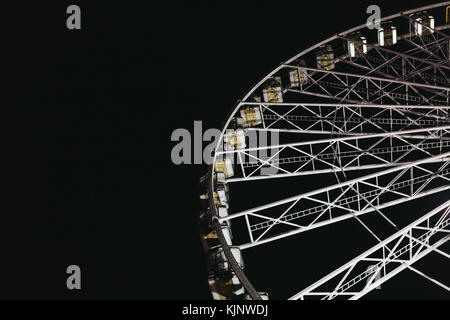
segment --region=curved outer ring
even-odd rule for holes
[[[207,173],[208,195],[211,213],[213,218],[213,225],[218,235],[221,245],[230,264],[242,284],[253,300],[262,300],[261,298],[243,271],[238,264],[229,247],[222,232],[220,224],[217,217],[217,211],[214,203],[213,190],[213,182],[214,162],[215,164],[219,144],[222,140],[226,129],[231,121],[234,114],[238,111],[241,106],[242,101],[246,100],[264,83],[273,75],[281,69],[287,64],[310,52],[324,44],[328,43],[352,32],[365,28],[366,24],[361,25],[350,29],[341,33],[333,35],[333,36],[316,44],[301,52],[285,62],[281,64],[271,72],[254,85],[250,91],[239,100],[227,116],[226,121],[222,122],[221,129],[221,134],[214,152],[214,155],[212,164],[208,165]],[[422,7],[395,14],[381,19],[380,22],[382,22],[396,18],[416,12],[450,5],[450,1]]]

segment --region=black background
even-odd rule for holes
[[[365,22],[367,5],[380,4],[383,16],[432,3],[430,1],[403,1],[247,1],[194,1],[158,3],[154,1],[80,2],[59,1],[52,4],[23,4],[6,11],[5,67],[11,70],[6,81],[13,89],[3,89],[14,96],[11,102],[4,105],[6,134],[4,156],[8,163],[4,170],[8,176],[1,226],[0,298],[125,298],[148,299],[209,299],[210,295],[206,280],[206,267],[197,231],[198,197],[198,178],[207,168],[203,165],[173,165],[169,156],[174,143],[169,140],[175,128],[185,128],[192,132],[194,120],[202,120],[204,129],[218,127],[236,101],[257,81],[280,63],[306,48],[334,34]],[[80,5],[82,13],[82,30],[72,32],[66,28],[66,7],[71,4]],[[66,290],[66,266],[78,264],[82,271],[82,291]]]

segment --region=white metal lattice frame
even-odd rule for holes
[[[359,299],[405,269],[413,270],[447,291],[450,292],[449,284],[444,284],[439,281],[428,276],[411,266],[431,252],[435,252],[450,260],[450,255],[438,249],[450,239],[450,200],[435,209],[362,254],[291,297],[290,300],[305,299],[309,297],[316,297],[329,300],[341,296],[352,300]],[[333,282],[337,283],[332,290],[322,291],[321,287]],[[359,272],[357,267],[362,264],[366,266],[370,264],[371,268],[365,268],[363,272]]]
[[[350,66],[352,71],[335,70],[331,71],[308,67],[300,67],[295,63],[300,58],[309,56],[322,45],[349,39],[351,33],[364,29],[362,25],[331,37],[307,49],[280,65],[260,81],[239,101],[222,128],[222,135],[215,150],[214,161],[225,154],[236,156],[241,172],[226,182],[235,183],[322,173],[343,173],[365,169],[372,169],[378,172],[309,192],[239,212],[231,212],[229,216],[221,218],[220,222],[242,219],[246,221],[250,242],[240,244],[241,250],[264,244],[351,218],[357,219],[380,243],[362,255],[311,286],[301,291],[291,298],[320,297],[327,300],[341,296],[356,300],[407,268],[448,291],[449,287],[411,266],[431,252],[436,252],[448,258],[448,254],[438,248],[448,240],[449,209],[448,202],[385,240],[380,239],[357,217],[373,211],[393,224],[381,210],[404,202],[421,198],[450,189],[449,108],[450,37],[446,33],[449,25],[436,26],[434,29],[421,25],[432,34],[422,37],[415,34],[409,14],[425,10],[432,10],[450,5],[450,1],[441,3],[400,13],[384,18],[381,22],[393,20],[398,24],[402,20],[409,24],[410,32],[399,37],[406,49],[400,51],[368,43],[368,53],[353,59],[345,54],[335,59],[334,63]],[[250,146],[244,150],[221,151],[222,139],[234,115],[246,106],[257,106],[262,114],[263,124],[246,131],[311,136],[313,140],[274,144],[267,146]],[[285,71],[300,68],[306,72],[307,82],[298,88],[285,88],[284,93],[293,101],[313,97],[324,101],[320,103],[289,102],[279,103],[253,102],[252,97],[268,79]],[[370,261],[378,263],[373,268],[352,278],[359,264]],[[321,291],[319,287],[330,280],[340,277],[338,284],[332,291]],[[266,177],[259,172],[264,165],[278,170],[276,174]],[[291,229],[277,235],[275,228],[280,226]],[[272,153],[270,157],[258,155],[260,151]],[[211,213],[219,219],[214,207]],[[355,288],[365,282],[361,289]],[[417,236],[418,229],[423,232]]]

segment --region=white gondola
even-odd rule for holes
[[[216,173],[218,182],[223,182],[226,180],[223,178],[229,178],[234,176],[234,173],[233,164],[230,158],[225,158],[221,160],[216,160],[214,164],[214,169]]]
[[[228,225],[221,224],[221,230],[223,234],[227,244],[230,246],[232,246],[232,236],[230,228]]]
[[[211,253],[209,258],[210,268],[214,268],[217,274],[221,274],[229,272],[233,272],[232,271],[231,265],[228,260],[223,249],[219,247],[217,250]],[[231,252],[235,260],[242,270],[245,268],[241,251],[238,247],[230,247]]]
[[[228,209],[225,207],[218,207],[217,210],[219,218],[224,218],[228,216]]]
[[[201,239],[203,247],[205,252],[219,248],[221,245],[217,232],[212,227],[203,225],[203,231],[201,231]],[[227,223],[223,223],[225,224],[221,224],[221,230],[227,244],[230,246],[232,245],[232,237],[231,230]]]
[[[228,210],[229,206],[229,197],[228,188],[227,184],[218,183],[214,194],[215,199],[214,200],[216,206],[223,206],[227,208]]]
[[[419,36],[423,36],[433,34],[434,32],[435,24],[435,20],[433,16],[429,15],[425,12],[422,12],[411,16],[414,20],[414,29],[415,35]]]
[[[320,46],[316,53],[317,68],[323,70],[330,71],[334,69],[335,68],[334,53],[333,49],[331,45],[323,45],[321,46]]]
[[[239,297],[244,298],[243,296],[245,293],[245,289],[242,284],[238,278],[234,273],[230,276],[226,278],[221,277],[217,275],[212,271],[208,278],[208,282],[211,290],[212,296],[214,300],[231,300],[239,298]]]
[[[389,23],[382,26],[378,31],[378,42],[380,46],[388,46],[393,45],[397,43],[397,30],[395,26]]]
[[[307,65],[306,64],[304,60],[300,60],[298,64],[299,68],[295,69],[289,71],[289,75],[290,83],[291,87],[301,87],[308,83],[309,81],[307,69],[303,68]]]
[[[352,39],[347,41],[348,55],[353,58],[362,56],[363,55],[367,53],[367,39],[363,36],[362,36],[358,34],[352,37]]]
[[[242,250],[269,245],[251,259],[256,269],[272,258],[272,253],[285,246],[288,251],[303,244],[281,242],[296,235],[308,235],[304,246],[310,246],[316,255],[326,257],[331,253],[323,251],[322,240],[334,241],[343,221],[354,219],[364,227],[358,238],[363,245],[370,245],[377,238],[376,244],[355,258],[351,251],[345,252],[345,238],[331,249],[350,256],[346,263],[340,266],[341,259],[330,260],[329,273],[320,278],[309,280],[304,285],[291,281],[292,287],[285,285],[291,299],[361,299],[429,254],[442,253],[446,238],[445,228],[450,225],[450,201],[430,211],[420,206],[429,199],[447,199],[450,188],[449,179],[450,151],[448,123],[448,79],[445,68],[448,63],[450,48],[449,33],[450,25],[441,25],[448,2],[397,13],[380,20],[381,29],[368,31],[365,24],[333,35],[283,62],[264,77],[240,99],[223,123],[221,141],[227,131],[241,129],[246,133],[278,134],[277,139],[270,139],[270,144],[247,142],[250,147],[247,153],[255,151],[251,161],[237,164],[234,178],[207,187],[216,193],[224,185],[233,186],[233,202],[240,205],[229,210],[221,204],[218,193],[216,207],[212,206],[210,213],[218,212],[210,220],[219,223],[230,247],[236,246]],[[233,272],[214,273],[215,299],[245,299],[256,298],[253,285],[239,273],[238,265],[232,265]],[[216,246],[214,250],[224,262],[221,270],[228,270],[233,256],[241,264],[236,253],[228,254],[228,248]],[[233,155],[233,160],[244,154],[242,150],[224,152],[219,143],[214,151],[214,159]],[[360,219],[372,215],[384,218],[388,223],[375,226],[374,230]],[[441,288],[447,286],[417,269],[418,276],[424,276],[429,285],[434,284]],[[411,212],[411,200],[418,211],[404,219],[394,219],[400,211]],[[272,175],[259,169],[269,165],[277,169]],[[269,299],[267,292],[257,292],[264,301]],[[304,79],[298,72],[301,68],[308,69]],[[290,89],[300,87],[307,78],[310,82],[300,90]],[[259,123],[260,117],[264,125],[254,128],[248,127]],[[298,64],[303,58],[311,68]],[[323,232],[309,239],[309,232]],[[289,254],[284,261],[285,266],[291,263]],[[236,272],[246,286],[247,293],[237,277]],[[274,273],[284,269],[281,261],[279,267]],[[273,191],[274,197],[263,198]],[[311,267],[306,265],[302,268],[307,272]],[[337,228],[330,235],[328,228]],[[216,232],[224,242],[219,228]],[[322,175],[324,183],[316,181]],[[260,270],[266,279],[266,269]],[[274,81],[278,76],[284,81]],[[231,234],[230,221],[234,224]]]
[[[228,211],[227,207],[223,206],[221,207],[216,207],[217,213],[219,218],[224,218],[228,216]],[[230,228],[231,228],[231,221],[227,221],[223,223],[222,222],[222,226],[226,226]]]
[[[224,149],[225,151],[229,151],[245,149],[246,145],[246,136],[244,130],[240,129],[236,129],[238,130],[229,130],[224,136]]]
[[[244,109],[240,111],[242,121],[244,126],[247,127],[253,127],[258,125],[262,123],[262,118],[260,110],[258,107],[250,107]]]
[[[271,103],[282,103],[283,101],[282,88],[281,78],[279,77],[274,77],[268,80],[268,82],[263,90],[263,92],[264,102]]]

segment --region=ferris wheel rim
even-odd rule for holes
[[[228,244],[225,239],[221,229],[220,222],[214,202],[213,189],[214,164],[220,152],[219,148],[227,128],[236,112],[245,104],[262,104],[253,102],[246,102],[258,88],[259,88],[271,77],[297,59],[313,51],[323,45],[331,42],[340,38],[344,39],[346,35],[366,27],[366,23],[359,26],[351,28],[343,32],[334,35],[304,50],[282,63],[266,75],[259,81],[254,84],[251,89],[238,100],[235,105],[230,111],[220,127],[221,134],[217,140],[217,144],[214,149],[212,163],[208,165],[206,178],[208,198],[210,208],[213,219],[213,226],[219,237],[220,242],[225,254],[237,276],[251,298],[255,300],[261,300],[260,296],[251,283],[244,272],[239,265],[233,255]],[[450,0],[444,2],[400,12],[380,19],[380,23],[421,11],[442,7],[450,5]],[[376,103],[374,106],[383,106]],[[450,88],[444,88],[449,92]],[[436,26],[436,30],[440,29]],[[319,105],[325,105],[323,103]],[[448,106],[443,106],[447,108]]]

